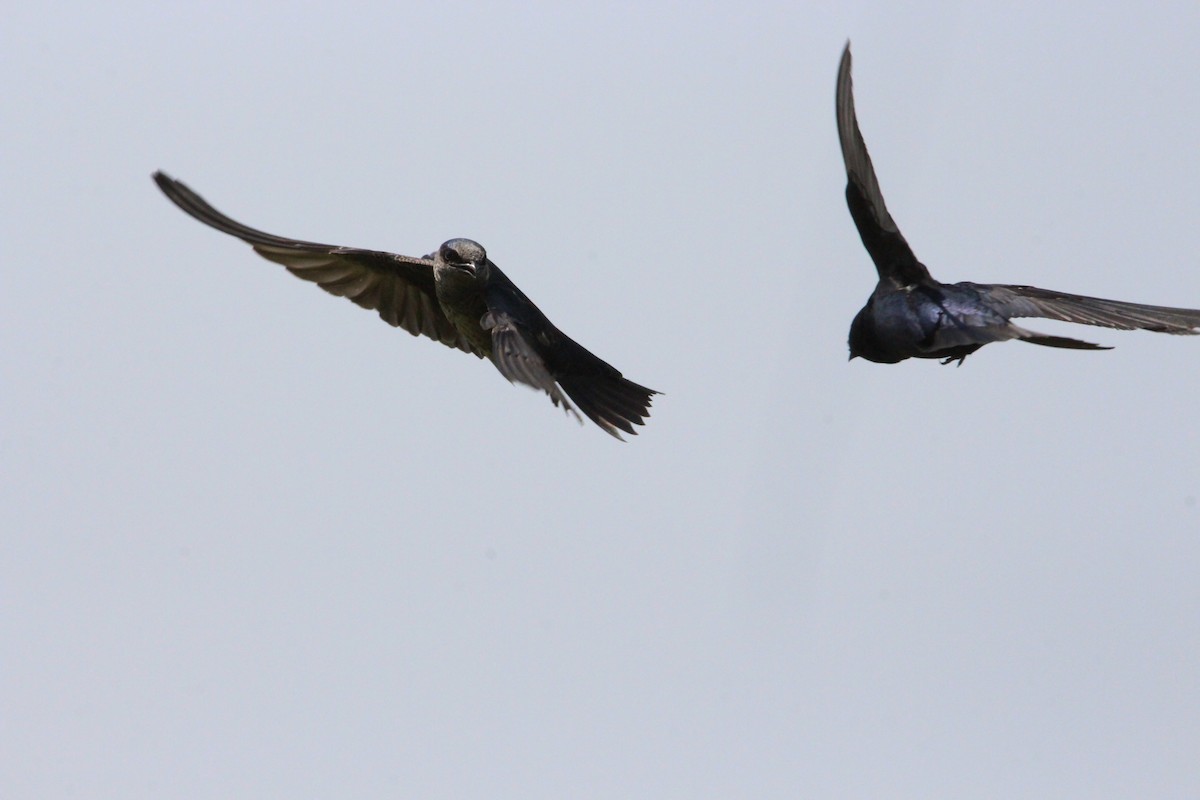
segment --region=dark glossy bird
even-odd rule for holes
[[[837,77],[836,112],[839,137],[847,175],[846,200],[864,246],[875,264],[880,279],[872,295],[853,320],[849,336],[850,358],[861,357],[878,363],[895,363],[911,357],[942,359],[942,363],[959,362],[987,343],[1012,339],[1058,348],[1105,350],[1110,348],[1070,338],[1039,334],[1013,324],[1011,318],[1038,317],[1125,330],[1137,329],[1176,334],[1195,334],[1200,326],[1200,310],[1160,307],[1081,296],[1027,286],[971,283],[945,284],[933,279],[925,266],[915,256],[888,212],[857,121],[852,90],[850,43],[846,43]]]
[[[620,440],[622,432],[635,435],[634,425],[644,425],[655,391],[626,380],[621,373],[561,332],[495,264],[477,242],[460,238],[447,241],[433,254],[418,258],[384,252],[315,243],[271,235],[238,223],[215,209],[189,187],[159,171],[152,178],[169,199],[195,219],[250,244],[257,253],[335,295],[346,297],[361,307],[374,310],[389,324],[492,361],[503,376],[547,393],[554,404],[579,417],[568,398],[599,427]]]

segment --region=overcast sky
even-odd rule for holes
[[[841,46],[852,39],[858,116],[891,211],[916,253],[940,279],[1020,283],[1132,301],[1200,307],[1200,4],[842,4],[836,10],[786,3],[455,6],[196,3],[14,5],[0,30],[4,91],[0,249],[8,282],[0,308],[0,795],[6,798],[407,797],[411,798],[1190,797],[1200,796],[1200,339],[1029,323],[1117,349],[1086,353],[1010,343],[989,346],[962,365],[847,363],[846,330],[876,280],[845,206],[833,87]],[[149,179],[161,167],[237,219],[280,235],[421,255],[453,236],[473,237],[561,329],[638,382],[662,391],[643,434],[622,445],[473,358],[406,333],[302,281],[172,207]]]

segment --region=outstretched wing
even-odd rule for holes
[[[881,279],[892,279],[903,285],[910,285],[930,277],[928,271],[916,258],[887,209],[857,121],[853,95],[850,45],[847,41],[841,60],[837,78],[836,113],[839,138],[847,175],[846,197],[848,206],[863,243],[875,264]]]
[[[377,311],[383,320],[414,335],[422,335],[449,346],[483,357],[457,330],[441,309],[436,298],[432,259],[294,240],[265,233],[242,224],[219,212],[186,185],[160,171],[153,174],[156,184],[171,201],[194,218],[220,231],[243,240],[264,258],[283,265],[294,275],[315,283],[331,294],[345,297],[362,307]]]
[[[1126,330],[1138,329],[1175,334],[1195,334],[1200,332],[1200,310],[1147,305],[1075,295],[1028,286],[968,284],[981,294],[987,303],[1008,317],[1040,317],[1076,323]]]

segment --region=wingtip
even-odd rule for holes
[[[836,105],[839,133],[843,138],[850,133],[849,129],[854,116],[851,73],[852,61],[849,39],[847,41],[839,63],[836,84]]]
[[[181,185],[179,181],[175,179],[160,169],[155,171],[151,174],[153,180],[160,190],[169,195],[170,195],[172,190]]]

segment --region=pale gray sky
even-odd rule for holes
[[[724,4],[551,4],[376,6],[207,3],[182,12],[160,3],[9,8],[0,37],[5,76],[0,245],[10,287],[0,299],[0,797],[412,797],[416,798],[1193,797],[1200,795],[1200,481],[1200,339],[1036,324],[1117,348],[1101,354],[993,344],[963,365],[846,363],[846,329],[876,279],[846,210],[834,115],[834,78],[842,43],[852,38],[859,118],[893,216],[935,277],[1027,284],[1134,301],[1199,307],[1200,7],[1192,1],[1121,9],[1090,4]],[[283,235],[422,255],[452,236],[474,237],[559,326],[634,380],[664,391],[643,434],[623,446],[470,357],[407,335],[295,278],[172,207],[149,179],[161,167],[241,221]]]

